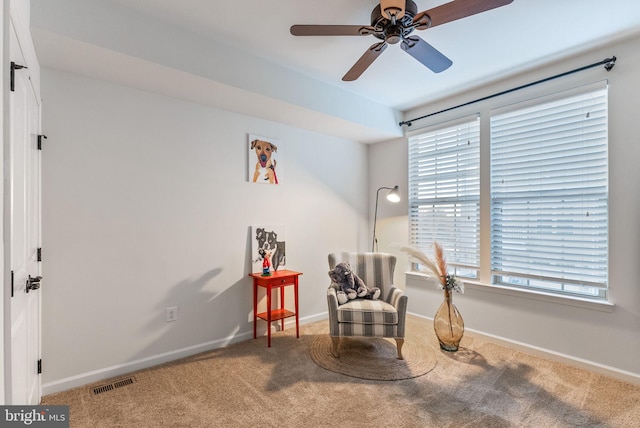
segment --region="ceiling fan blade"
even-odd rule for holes
[[[355,36],[368,35],[374,33],[376,31],[373,27],[361,25],[362,26],[354,25],[293,25],[290,29],[291,34],[295,36]]]
[[[426,11],[421,12],[416,15],[413,20],[414,24],[421,23],[415,28],[422,30],[484,12],[489,10],[507,5],[513,2],[513,0],[454,0]]]
[[[404,39],[401,45],[401,48],[417,60],[435,73],[439,73],[447,69],[452,65],[452,61],[432,46],[419,37],[412,36]]]
[[[371,46],[342,78],[343,81],[353,81],[357,79],[375,60],[387,47],[387,43],[383,41],[375,44]]]

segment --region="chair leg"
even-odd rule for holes
[[[331,351],[332,356],[336,358],[339,358],[338,347],[340,339],[340,337],[334,337],[332,336],[331,338],[332,342],[332,346]]]
[[[402,353],[402,347],[404,343],[404,339],[402,338],[395,338],[397,345],[398,359],[402,360],[404,359]]]

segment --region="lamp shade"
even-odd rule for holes
[[[400,201],[399,188],[397,185],[388,193],[387,198],[387,200],[391,202],[396,203]]]

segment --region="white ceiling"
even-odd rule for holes
[[[332,124],[336,135],[371,142],[402,135],[396,123],[402,112],[440,98],[508,76],[561,57],[640,32],[640,1],[633,0],[515,0],[512,4],[424,31],[414,32],[450,58],[454,65],[440,74],[434,74],[400,49],[400,45],[391,45],[356,82],[341,82],[342,76],[376,39],[372,36],[336,37],[294,37],[288,32],[292,24],[341,24],[368,25],[376,0],[276,0],[247,0],[240,2],[208,0],[32,0],[32,22],[37,53],[43,66],[70,70],[166,93],[160,77],[156,88],[148,81],[149,69],[158,75],[181,73],[183,84],[190,88],[168,95],[189,94],[197,101],[225,108],[220,99],[248,102],[252,96],[260,97],[259,105],[269,105],[271,112],[261,115],[269,119],[295,123],[310,129],[321,119],[323,132]],[[200,38],[201,47],[183,47],[178,51],[169,45],[178,33]],[[118,66],[119,60],[127,69],[147,67],[144,78],[125,77]],[[259,69],[268,71],[241,79],[227,63],[234,64],[242,70]],[[416,0],[419,12],[447,2],[442,0]],[[207,101],[207,90],[213,95],[230,91],[227,97]],[[262,116],[245,107],[231,105],[232,109]],[[276,117],[275,110],[282,110],[288,119]],[[110,57],[108,65],[98,61],[102,57]],[[350,100],[344,111],[342,97]],[[323,97],[334,99],[329,107]],[[152,21],[158,26],[142,25]],[[215,70],[203,70],[207,65]]]

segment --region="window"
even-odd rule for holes
[[[448,263],[458,275],[477,278],[479,266],[479,232],[480,170],[479,155],[480,139],[479,118],[475,116],[456,123],[441,125],[409,138],[409,194],[410,242],[428,253],[432,250],[433,241],[438,241],[442,246],[447,258]]]
[[[480,110],[489,117],[481,122],[490,126],[481,139],[479,117],[469,118],[420,130],[409,136],[409,208],[410,242],[428,253],[434,240],[442,244],[449,263],[457,275],[489,281],[493,284],[605,300],[608,280],[608,114],[606,84],[602,83],[520,103],[493,110]],[[487,218],[480,222],[480,205],[485,206]],[[480,143],[489,147],[480,160]],[[491,240],[480,246],[480,236]],[[491,229],[481,231],[480,225]]]
[[[607,282],[608,238],[607,181],[607,88],[522,107],[518,105],[505,111],[494,112],[491,117],[491,262],[493,282],[545,289],[574,294],[603,297]]]

